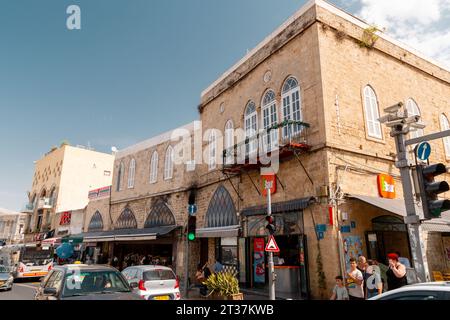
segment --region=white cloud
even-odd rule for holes
[[[359,6],[362,8],[356,14],[366,21],[380,28],[386,28],[385,32],[402,42],[443,63],[450,67],[450,0],[359,0]]]

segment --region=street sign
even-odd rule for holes
[[[416,155],[418,159],[424,161],[428,160],[429,157],[431,153],[431,145],[427,142],[421,142],[416,148]]]
[[[272,236],[271,235],[265,249],[266,252],[276,252],[276,253],[280,252],[280,250],[276,242],[274,237]]]
[[[192,204],[188,206],[188,213],[191,215],[195,215],[197,211],[197,206],[196,204]]]

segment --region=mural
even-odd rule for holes
[[[343,239],[345,257],[346,269],[348,270],[350,267],[349,261],[351,257],[352,258],[357,259],[358,257],[359,256],[363,254],[362,249],[362,241],[360,237],[358,236],[348,236]]]

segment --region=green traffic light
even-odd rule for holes
[[[195,240],[195,234],[193,233],[189,233],[188,236],[188,240],[193,241]]]

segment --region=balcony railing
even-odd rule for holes
[[[38,200],[37,209],[51,209],[53,206],[53,202],[54,202],[52,198],[42,198]]]
[[[275,151],[279,152],[280,157],[294,150],[308,150],[311,148],[307,143],[307,136],[310,125],[300,121],[286,120],[281,123],[276,124],[269,128],[262,130],[258,133],[233,146],[223,151],[223,166],[224,170],[231,169],[247,165],[257,165],[261,155],[269,155]]]

